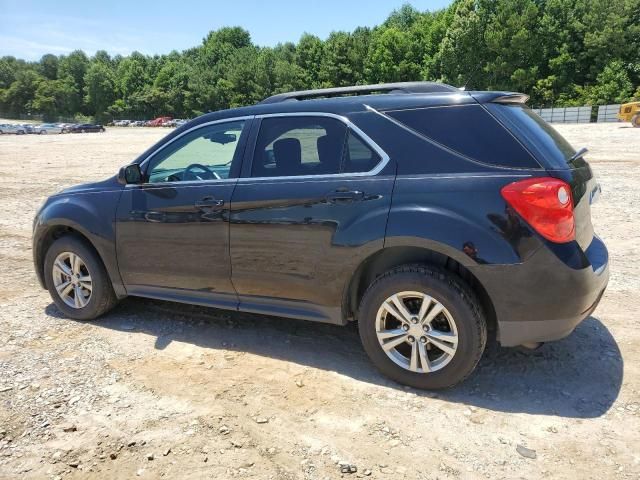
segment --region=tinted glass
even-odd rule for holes
[[[401,110],[385,112],[390,116],[415,131],[469,158],[487,164],[523,168],[539,168],[538,164],[528,151],[517,141],[511,133],[507,130],[480,105],[464,105],[460,106],[434,107],[421,109]]]
[[[262,120],[253,159],[251,177],[270,177],[333,174],[340,172],[341,164],[347,129],[343,123],[332,118],[295,116],[267,118]]]
[[[375,152],[357,136],[350,131],[349,131],[347,139],[347,146],[345,150],[344,157],[343,172],[352,173],[363,172],[367,172],[373,169],[381,160],[380,156]]]
[[[510,128],[514,134],[526,142],[531,142],[532,146],[540,151],[540,157],[548,168],[566,168],[575,150],[554,128],[529,108],[523,105],[510,105],[492,104],[487,107]]]
[[[202,181],[228,178],[236,150],[244,125],[244,121],[238,121],[207,126],[198,129],[185,135],[162,150],[151,160],[152,164],[148,172],[148,179],[149,183],[184,181]]]

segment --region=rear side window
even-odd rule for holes
[[[575,153],[575,149],[549,124],[529,108],[523,105],[487,104],[488,109],[502,121],[512,132],[532,149],[538,151],[537,156],[542,159],[546,168],[556,168],[565,169],[569,166],[572,157]]]
[[[526,149],[489,113],[481,105],[462,105],[391,111],[385,113],[416,132],[469,158],[486,164],[522,168],[540,168],[540,166]]]

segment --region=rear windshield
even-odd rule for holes
[[[526,168],[540,168],[540,166],[522,144],[489,113],[480,104],[469,105],[434,107],[414,109],[389,111],[385,113],[415,131],[465,156],[482,163],[509,167]]]
[[[556,130],[528,107],[524,105],[487,104],[487,108],[497,117],[524,143],[541,159],[544,167],[553,169],[558,168],[565,169],[569,166],[573,166],[570,161],[576,150]]]

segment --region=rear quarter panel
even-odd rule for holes
[[[541,245],[540,241],[506,204],[499,192],[502,186],[529,176],[525,173],[502,173],[489,172],[469,174],[416,175],[399,175],[396,180],[384,247],[403,246],[417,246],[440,252],[467,266],[482,264],[511,264],[523,262]]]

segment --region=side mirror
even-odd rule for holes
[[[129,165],[122,167],[119,171],[117,179],[119,183],[126,185],[127,184],[137,184],[142,183],[143,179],[143,175],[139,165],[140,164],[134,163]]]

